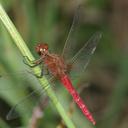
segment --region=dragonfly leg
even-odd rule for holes
[[[45,73],[44,70],[42,70],[40,75],[34,74],[33,75],[37,78],[42,78],[44,75],[48,75],[49,73],[50,72]]]
[[[28,71],[26,71],[37,78],[42,78],[43,76],[42,74],[41,76],[42,72],[41,70],[41,74],[39,75],[32,73],[34,72]]]
[[[48,68],[46,64],[45,63],[42,65],[42,69],[43,69],[41,73],[42,77],[44,75],[49,75],[49,73],[50,73]]]
[[[36,76],[39,78],[43,77],[45,75],[49,75],[49,71],[46,65],[44,64],[43,63],[41,72],[40,76]]]
[[[44,75],[44,70],[41,70],[41,74],[39,75],[33,74],[38,78],[42,78]]]
[[[41,71],[41,76],[48,75],[49,75],[49,71],[48,68],[43,68],[45,69]]]
[[[45,69],[47,70],[41,70],[41,71],[40,75],[34,74],[33,72],[27,71],[29,73],[33,75],[37,78],[41,78],[45,75],[49,75],[49,71],[46,67]],[[45,73],[45,71],[46,71],[46,72]]]
[[[37,60],[32,61],[26,56],[24,56],[23,63],[32,68],[37,66],[38,65],[42,62],[42,59],[41,58]]]

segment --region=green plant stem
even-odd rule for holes
[[[24,41],[20,35],[12,22],[6,13],[1,4],[0,5],[0,18],[3,23],[10,34],[12,38],[14,41],[14,42],[20,51],[23,56],[27,56],[30,60],[34,60],[34,57],[33,56],[26,45]],[[51,88],[47,88],[46,91],[47,94],[53,103],[54,105],[57,109],[62,118],[66,124],[68,128],[75,128],[74,124],[72,122],[64,110],[64,109],[58,100],[54,92]],[[43,89],[47,84],[48,87],[48,85],[50,86],[46,78],[45,77],[41,77],[43,78],[38,79],[41,85],[42,87],[43,85]],[[41,70],[38,66],[34,68],[32,68],[32,69],[35,74],[37,74],[42,71]]]

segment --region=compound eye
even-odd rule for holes
[[[41,48],[40,51],[41,52],[44,50]]]

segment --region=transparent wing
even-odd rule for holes
[[[13,107],[12,108],[9,112],[7,116],[8,121],[9,120],[14,119],[20,116],[21,115],[27,116],[27,117],[31,115],[33,107],[36,106],[39,101],[38,99],[42,99],[38,97],[43,93],[43,95],[45,91],[48,86],[49,85],[45,85],[45,88],[42,88],[39,84],[39,83],[35,77],[35,75],[29,70],[20,71],[8,73],[9,72],[3,71],[1,69],[0,74],[0,93],[4,94],[8,93],[10,94],[15,93],[17,94],[17,98],[15,99],[22,99]],[[52,81],[53,79],[53,77],[51,77],[47,80]],[[20,97],[24,97],[23,99]],[[36,91],[33,91],[34,90]],[[30,95],[27,95],[28,94]],[[28,96],[25,96],[26,95]],[[21,113],[18,113],[19,112]]]
[[[84,102],[87,106],[90,112],[96,115],[97,114],[99,114],[102,110],[103,112],[103,110],[104,104],[103,106],[104,100],[102,99],[104,99],[102,94],[99,93],[99,89],[96,89],[97,87],[96,88],[94,84],[94,86],[89,83],[86,81],[80,81],[78,85],[77,83],[77,90],[81,96],[84,101]],[[72,99],[70,106],[70,110],[72,111],[68,111],[72,114],[71,112],[73,112],[73,109],[75,109],[74,106],[74,102]],[[98,105],[97,103],[98,101]]]
[[[100,88],[99,88],[94,85],[90,83],[87,84],[89,84],[88,87],[85,85],[85,81],[83,84],[81,82],[80,93],[80,94],[84,96],[83,98],[85,102],[89,108],[92,113],[96,115],[97,113],[99,116],[99,113],[103,112],[104,106],[105,108],[105,102],[106,104],[105,99],[105,95],[104,95],[101,93],[99,92],[101,91]]]
[[[15,72],[10,73],[3,71],[5,72],[1,71],[0,74],[0,91],[5,91],[16,88],[23,88],[23,82],[24,83],[28,83],[27,84],[35,81],[34,75],[32,75],[32,72],[28,70],[26,71],[18,71],[14,73]],[[28,86],[26,84],[24,86]]]
[[[28,115],[26,116],[31,116],[31,115],[33,108],[33,107],[37,106],[38,103],[39,105],[40,100],[41,100],[43,99],[39,97],[43,95],[44,95],[45,92],[50,86],[46,84],[45,87],[41,87],[33,91],[28,95],[21,100],[13,107],[12,108],[9,112],[6,117],[7,120],[11,120],[16,118],[20,116],[19,112],[18,114],[17,111],[18,110],[21,112],[26,113],[25,116]],[[53,78],[50,79],[50,80],[51,81]]]
[[[67,38],[65,42],[63,50],[61,56],[62,54],[62,56],[65,60],[69,60],[67,59],[71,58],[73,49],[75,48],[75,46],[76,42],[75,44],[76,40],[75,37],[74,39],[76,31],[79,26],[79,21],[82,7],[80,6],[78,6],[75,12],[72,24],[71,25]]]
[[[32,106],[34,106],[37,104],[34,105],[33,105],[34,101],[35,100],[31,98],[34,97],[32,98],[37,97],[37,94],[36,93],[40,90],[35,90],[37,91],[34,91],[27,96],[25,97],[21,100],[13,107],[11,109],[7,115],[6,118],[7,120],[11,120],[16,118],[20,116],[21,113],[24,113],[26,112],[26,114],[30,114],[30,110],[32,113]],[[22,112],[19,114],[17,111],[18,111]],[[29,111],[27,111],[28,109],[26,108],[29,108]],[[31,104],[30,102],[31,100]],[[35,102],[37,103],[37,101]]]
[[[72,73],[73,75],[75,70],[75,75],[76,75],[80,74],[84,72],[89,62],[89,61],[93,54],[95,50],[98,43],[102,36],[101,32],[96,32],[84,45],[75,55],[69,62],[69,65],[72,65],[71,75]]]
[[[81,39],[81,37],[80,36],[78,40],[77,34],[78,35],[80,35],[79,32],[81,32],[81,28],[82,30],[80,23],[81,17],[83,12],[83,8],[82,6],[78,6],[78,8],[76,10],[72,24],[66,41],[63,49],[62,56],[65,60],[66,62],[69,66],[69,68],[72,68],[71,73],[72,74],[77,76],[78,75],[82,73],[83,73],[83,70],[84,72],[88,64],[90,59],[94,52],[98,43],[101,38],[102,35],[101,32],[96,32],[84,45],[75,55],[73,58],[74,52],[76,50],[79,43]]]
[[[29,126],[27,127],[32,128],[33,126],[37,126],[37,125],[40,119],[42,119],[44,115],[44,110],[48,104],[49,99],[48,98],[47,96],[43,98],[44,99],[40,101],[42,102],[38,103],[38,105],[33,108],[33,110],[32,114],[29,124]]]

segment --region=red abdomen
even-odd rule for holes
[[[94,124],[95,126],[96,122],[93,117],[91,113],[89,111],[87,107],[84,103],[80,96],[79,95],[76,91],[71,82],[67,75],[66,75],[62,77],[61,80],[62,83],[68,91],[72,96],[74,100],[77,104],[78,106],[89,121],[92,122],[93,126]]]

